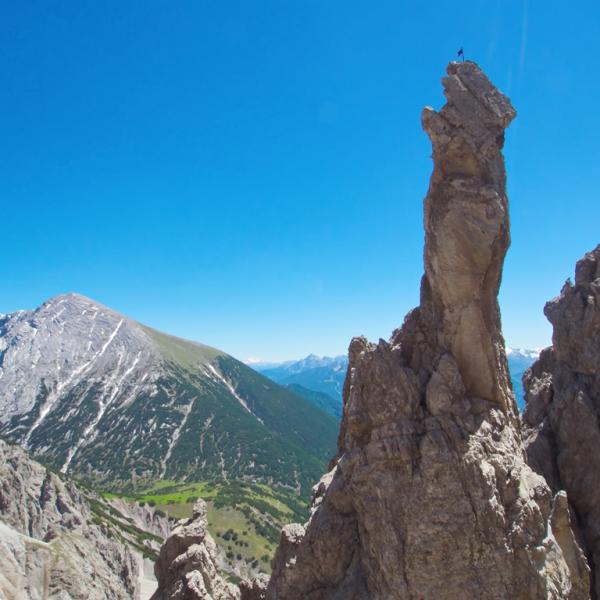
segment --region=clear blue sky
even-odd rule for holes
[[[417,302],[422,265],[422,203],[431,169],[429,141],[419,125],[422,106],[444,104],[440,79],[460,45],[512,99],[519,115],[507,133],[506,151],[513,237],[500,294],[505,336],[510,345],[536,347],[549,343],[550,329],[542,313],[544,301],[556,295],[578,258],[600,242],[600,5],[599,1],[498,0],[429,2],[321,0],[95,2],[22,0],[0,4],[0,209],[2,249],[0,253],[0,312],[34,307],[55,294],[76,290],[158,329],[215,345],[241,358],[286,359],[304,355],[344,353],[353,334],[385,339]]]

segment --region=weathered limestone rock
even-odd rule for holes
[[[74,483],[64,481],[27,456],[24,450],[0,441],[0,598],[8,600],[129,600],[139,598],[137,564],[128,548],[109,537],[106,531],[92,522],[92,514],[88,504]]]
[[[523,417],[529,462],[535,470],[544,476],[554,490],[565,489],[579,521],[593,575],[592,598],[600,598],[600,246],[577,262],[575,284],[567,281],[559,296],[546,304],[545,313],[553,326],[553,346],[543,351],[539,359],[524,376],[526,407]]]
[[[422,120],[433,146],[434,169],[425,203],[425,273],[422,281],[420,306],[411,312],[390,340],[371,345],[362,337],[351,341],[337,458],[316,488],[311,516],[306,526],[290,525],[283,530],[266,595],[267,600],[477,600],[587,599],[587,566],[571,530],[565,495],[553,496],[545,480],[527,466],[518,427],[517,412],[509,381],[497,300],[503,261],[509,242],[509,224],[502,150],[505,129],[516,114],[509,101],[490,82],[475,63],[451,63],[443,82],[448,103],[439,113],[425,108]]]
[[[151,600],[239,600],[239,590],[221,577],[216,566],[216,545],[207,530],[206,505],[203,500],[198,500],[194,507],[192,518],[180,522],[162,546],[159,557],[155,565],[155,574],[158,581],[158,589]]]

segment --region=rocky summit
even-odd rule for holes
[[[571,518],[564,492],[554,494],[544,479],[527,465],[508,373],[497,298],[505,253],[509,244],[509,221],[503,155],[504,131],[516,115],[508,99],[494,87],[475,62],[451,63],[443,82],[447,103],[439,112],[426,107],[421,121],[432,142],[434,167],[425,204],[425,273],[422,280],[420,306],[408,314],[401,328],[387,341],[372,344],[359,337],[351,342],[337,457],[316,488],[311,516],[306,526],[290,525],[283,530],[269,584],[251,594],[271,600],[516,599],[582,599],[588,597],[588,566],[570,526]]]
[[[304,399],[264,377],[222,351],[155,331],[84,296],[68,294],[53,298],[34,311],[22,311],[0,317],[0,435],[18,443],[54,469],[84,477],[94,483],[117,487],[164,479],[251,479],[276,482],[308,493],[335,449],[336,422]]]
[[[554,490],[566,490],[580,525],[593,575],[592,598],[600,598],[600,456],[598,452],[600,445],[600,245],[595,250],[585,255],[576,265],[575,282],[567,281],[558,297],[546,304],[545,313],[553,327],[553,345],[542,352],[539,359],[524,376],[526,407],[523,417],[529,462],[535,470],[544,476]]]

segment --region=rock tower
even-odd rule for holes
[[[285,527],[273,564],[274,572],[263,595],[269,600],[333,600],[578,599],[587,597],[587,565],[571,531],[568,504],[563,494],[553,495],[544,478],[527,467],[515,403],[509,380],[497,300],[504,258],[509,244],[509,220],[503,155],[504,131],[516,114],[509,100],[495,88],[475,62],[451,63],[443,82],[447,103],[439,112],[426,107],[421,121],[432,142],[434,167],[424,204],[426,236],[420,306],[411,312],[390,340],[372,344],[360,337],[351,341],[338,452],[332,467],[317,486],[309,523]]]

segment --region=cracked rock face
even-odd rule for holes
[[[207,529],[206,503],[202,500],[198,500],[194,507],[192,518],[181,521],[164,543],[154,569],[158,584],[158,588],[151,600],[239,600],[239,590],[233,585],[226,582],[219,573],[216,564],[216,546]]]
[[[317,484],[309,523],[285,527],[273,564],[273,573],[265,593],[267,600],[518,599],[586,599],[588,568],[571,529],[566,498],[554,496],[544,479],[527,466],[507,370],[497,299],[503,261],[510,240],[503,156],[504,130],[516,114],[509,101],[491,83],[475,63],[451,63],[443,81],[447,103],[439,113],[426,108],[421,121],[432,142],[434,168],[425,205],[425,273],[422,281],[420,306],[411,312],[389,341],[370,344],[362,337],[351,341],[338,450],[330,472]]]
[[[137,564],[128,548],[108,537],[107,532],[93,523],[89,506],[73,482],[65,482],[28,457],[23,450],[0,441],[0,557],[0,598],[10,600],[127,600],[139,598]]]
[[[542,351],[539,359],[524,376],[526,408],[523,417],[529,461],[533,468],[545,477],[554,490],[565,489],[579,521],[593,575],[592,598],[600,598],[600,328],[600,245],[577,262],[575,284],[567,281],[559,296],[546,304],[545,313],[553,326],[553,346]]]

